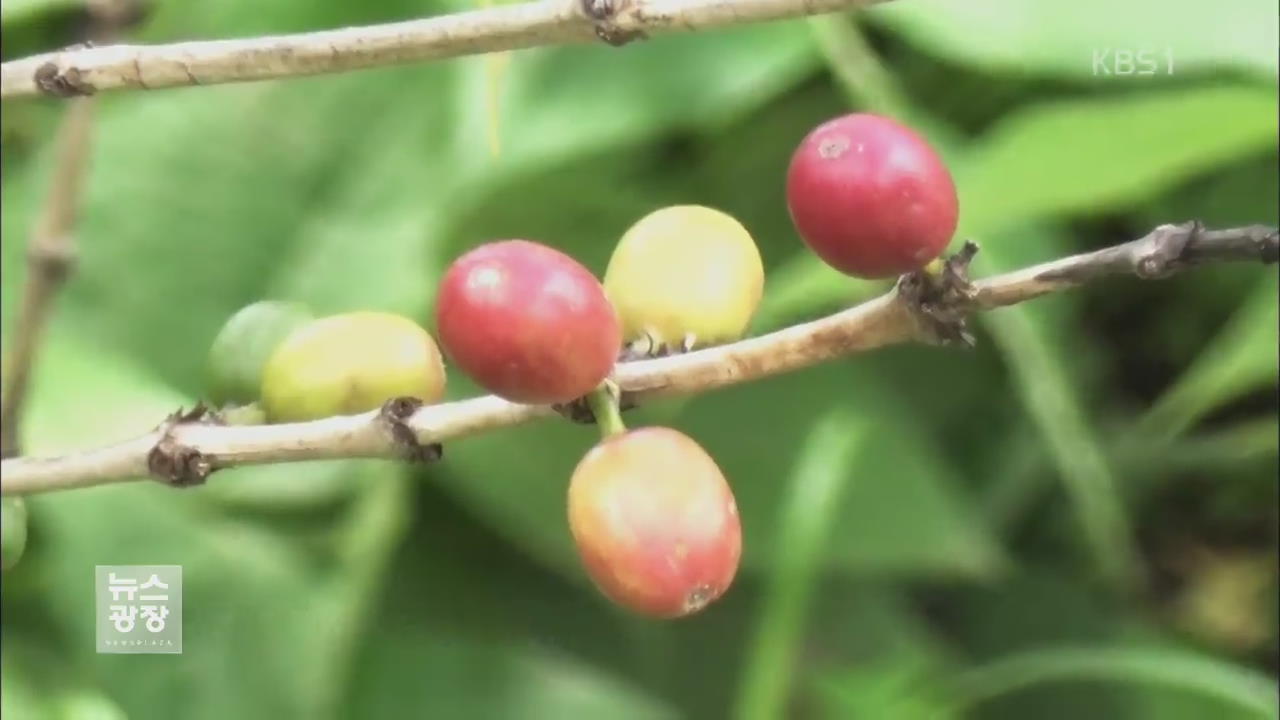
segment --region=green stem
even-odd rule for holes
[[[626,427],[621,416],[617,395],[611,391],[607,380],[599,386],[587,396],[587,401],[595,418],[603,439],[626,432]]]

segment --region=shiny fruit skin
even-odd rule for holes
[[[436,317],[440,341],[450,360],[486,390],[514,402],[530,404],[566,403],[588,394],[610,373],[620,349],[621,335],[617,316],[595,276],[573,258],[548,246],[525,240],[500,240],[480,246],[459,257],[446,272],[437,294]]]
[[[569,525],[586,571],[604,596],[638,614],[659,618],[675,618],[695,613],[720,597],[730,587],[739,566],[742,546],[741,525],[732,491],[714,460],[694,440],[674,429],[663,427],[643,427],[605,438],[585,455],[572,474],[568,496]]]
[[[264,411],[271,422],[295,422],[370,411],[397,397],[414,397],[428,404],[436,402],[443,396],[446,376],[439,348],[428,332],[406,317],[384,312],[360,311],[321,318],[296,329],[277,347],[264,368],[261,396]]]
[[[715,209],[694,204],[664,207],[645,216],[628,229],[614,250],[603,282],[607,296],[617,309],[627,343],[647,338],[657,345],[678,346],[688,337],[698,344],[716,344],[741,338],[761,300],[764,283],[764,269],[759,250],[746,228],[732,216]]]
[[[245,306],[232,315],[222,327],[211,345],[208,359],[207,384],[211,400],[216,404],[246,405],[257,401],[260,393],[263,368],[278,344],[294,330],[315,318],[303,304],[273,300],[264,300]]]
[[[805,242],[823,261],[845,274],[866,278],[884,278],[917,270],[940,255],[953,237],[958,221],[958,200],[952,175],[932,147],[914,131],[890,119],[872,114],[861,113],[841,116],[819,126],[806,136],[793,154],[787,174],[786,196],[791,219]]]

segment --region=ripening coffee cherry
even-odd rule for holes
[[[939,256],[951,240],[958,222],[958,200],[952,176],[933,148],[913,130],[883,116],[861,113],[838,117],[815,128],[795,150],[788,169],[786,196],[791,217],[804,242],[825,262],[845,274],[867,278],[884,278],[917,270]]]
[[[208,359],[207,382],[210,399],[217,404],[247,405],[257,401],[262,383],[263,367],[276,347],[290,332],[314,319],[311,313],[303,304],[272,300],[264,300],[245,306],[230,317],[216,336],[211,346]]]
[[[608,297],[618,311],[625,342],[647,341],[657,346],[688,347],[732,341],[743,335],[761,299],[765,274],[758,248],[746,228],[733,217],[716,209],[694,205],[677,205],[656,210],[636,222],[621,238],[610,260],[603,283]]]
[[[8,570],[16,565],[24,553],[27,541],[27,511],[23,500],[19,497],[0,497],[0,569]]]
[[[541,244],[524,240],[505,240],[485,244],[461,256],[450,267],[441,282],[435,307],[440,341],[448,357],[484,389],[514,402],[533,404],[566,403],[583,396],[596,387],[611,371],[621,343],[618,319],[595,275],[570,256]]]
[[[614,602],[642,615],[671,619],[695,613],[720,597],[732,583],[739,565],[741,550],[741,525],[732,491],[714,460],[694,440],[673,428],[643,427],[607,437],[589,451],[574,470],[568,493],[568,523],[586,570],[600,591]]]
[[[264,411],[271,422],[295,422],[370,411],[397,397],[413,397],[430,405],[443,396],[446,376],[440,351],[430,334],[407,317],[383,312],[361,311],[321,318],[296,329],[281,342],[267,362],[263,372],[261,396]]]

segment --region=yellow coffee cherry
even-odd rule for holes
[[[610,260],[603,283],[623,325],[625,343],[688,349],[696,345],[710,345],[736,340],[746,331],[763,294],[764,268],[758,249],[747,229],[732,216],[712,208],[696,205],[675,205],[656,210],[636,222],[621,238]]]
[[[430,405],[442,397],[445,384],[445,371],[438,346],[429,333],[410,319],[390,313],[361,311],[321,318],[295,329],[276,347],[263,370],[261,398],[268,420],[272,422],[304,421],[337,415],[355,414],[375,409],[394,397],[414,397]]]

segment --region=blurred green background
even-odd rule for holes
[[[975,351],[902,346],[628,415],[631,424],[666,423],[686,431],[717,457],[737,493],[745,535],[744,566],[732,591],[705,613],[677,623],[635,619],[605,603],[579,569],[563,514],[567,476],[594,438],[591,428],[550,421],[449,443],[444,462],[421,468],[372,460],[226,470],[191,492],[140,482],[29,498],[30,538],[24,561],[3,576],[2,712],[15,720],[298,718],[1275,718],[1277,658],[1277,273],[1273,266],[1212,266],[1152,284],[1121,278],[981,317]],[[758,239],[769,273],[759,332],[823,314],[887,288],[840,277],[807,254],[788,222],[782,187],[788,154],[813,125],[856,107],[894,114],[918,128],[948,157],[961,192],[961,236],[982,244],[976,271],[984,275],[1142,236],[1156,224],[1199,218],[1214,227],[1277,222],[1277,22],[1274,3],[1252,0],[1215,3],[902,0],[868,12],[653,39],[622,48],[572,46],[308,79],[101,96],[80,235],[82,261],[55,309],[24,430],[27,452],[55,453],[129,438],[201,395],[204,356],[217,329],[236,308],[265,297],[306,301],[319,313],[382,308],[429,322],[436,280],[452,257],[490,238],[527,237],[558,246],[601,274],[616,238],[638,217],[663,204],[701,202],[736,214]],[[461,2],[301,0],[158,1],[134,39],[152,42],[312,30],[468,9]],[[94,652],[94,564],[182,564],[186,637],[183,655],[99,655]],[[47,183],[61,102],[9,101],[3,111],[3,325],[7,347],[25,274],[24,249]],[[0,19],[6,60],[76,42],[85,11],[75,0],[6,0]],[[1155,75],[1129,74],[1115,52],[1151,53]],[[451,397],[477,392],[453,371]]]

